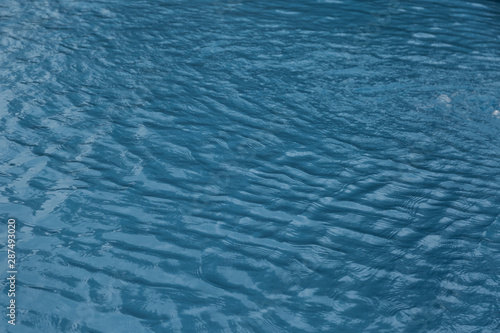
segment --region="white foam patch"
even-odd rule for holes
[[[276,10],[277,13],[287,15],[296,15],[300,13],[292,11],[280,10]]]
[[[483,8],[487,9],[490,8],[482,4],[476,3],[466,3],[468,4],[475,7]]]
[[[444,43],[432,43],[431,46],[434,47],[452,47],[452,45]]]
[[[443,94],[439,96],[438,96],[437,100],[444,103],[448,104],[451,103],[451,98],[448,96],[444,94]]]
[[[436,36],[431,34],[425,33],[417,33],[413,34],[413,37],[418,38],[435,38]]]

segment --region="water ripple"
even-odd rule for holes
[[[499,254],[500,146],[499,23],[500,7],[496,1],[422,1],[418,5],[397,1],[317,1],[307,2],[218,0],[210,1],[61,1],[29,2],[10,0],[0,5],[0,74],[0,119],[1,123],[0,204],[3,220],[14,215],[19,220],[19,331],[28,332],[494,332],[500,328],[498,301],[500,294]]]

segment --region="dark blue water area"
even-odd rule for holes
[[[0,2],[0,179],[1,309],[7,307],[7,218],[17,219],[17,325],[8,325],[5,310],[1,311],[0,331],[30,333],[77,332],[110,333],[187,332],[500,332],[500,2],[487,0],[401,1],[284,1],[202,0],[186,1],[141,0],[89,1],[49,0],[43,1],[5,0]]]

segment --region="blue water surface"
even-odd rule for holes
[[[306,0],[132,0],[46,1],[6,0],[0,2],[0,180],[1,308],[7,307],[7,218],[17,218],[17,326],[7,325],[6,310],[1,312],[0,331],[29,333],[76,332],[108,333],[177,332],[500,332],[500,2],[484,0],[402,1]]]

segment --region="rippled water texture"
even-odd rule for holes
[[[8,0],[0,2],[0,115],[1,119],[0,202],[2,267],[6,266],[7,217],[18,219],[18,326],[9,328],[3,310],[0,328],[25,333],[78,332],[109,333],[192,332],[500,332],[500,168],[500,2],[490,1],[239,1],[163,1],[145,0],[83,1],[56,0],[38,1]],[[7,304],[5,272],[2,268],[2,306]]]

